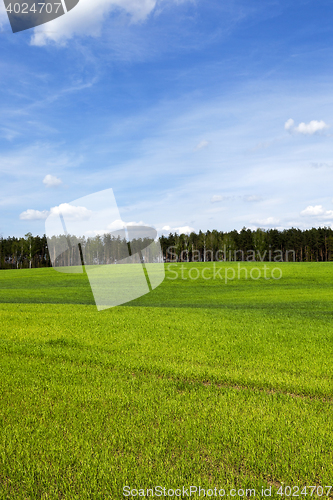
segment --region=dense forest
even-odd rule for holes
[[[305,230],[293,228],[284,230],[270,229],[266,230],[262,229],[252,230],[244,228],[240,231],[223,232],[218,230],[188,234],[190,235],[172,233],[159,239],[164,257],[159,257],[154,250],[152,261],[178,262],[233,261],[267,261],[284,262],[288,261],[303,262],[316,262],[333,261],[333,232],[331,228],[324,227]],[[33,236],[29,233],[21,238],[9,237],[0,239],[0,269],[13,269],[47,267],[52,266],[46,236]],[[76,239],[72,245],[71,255],[76,254],[76,264],[81,263],[81,256],[87,264],[112,264],[126,257],[128,245],[125,241],[107,234],[93,238],[84,238]],[[133,253],[151,244],[152,240],[131,241],[131,245]],[[57,265],[69,265],[70,256],[64,256],[57,259]],[[58,236],[58,242],[64,240],[66,236]]]

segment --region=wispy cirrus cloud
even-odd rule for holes
[[[311,167],[316,169],[327,168],[331,168],[333,167],[333,163],[323,162],[311,162]]]
[[[210,202],[214,204],[214,203],[218,203],[222,201],[232,201],[236,202],[243,201],[249,203],[254,203],[262,201],[262,197],[255,195],[237,195],[239,196],[233,195],[223,196],[219,195],[215,195],[211,198]]]
[[[205,140],[201,141],[200,141],[195,148],[194,151],[198,151],[207,147],[208,147],[209,143],[209,141]]]
[[[73,10],[62,16],[40,27],[34,34],[31,41],[31,45],[43,46],[50,42],[62,44],[75,36],[84,36],[97,37],[101,35],[103,25],[107,18],[112,14],[122,16],[122,23],[126,22],[123,16],[127,17],[127,24],[139,23],[145,21],[154,10],[161,3],[161,0],[80,0],[79,4]],[[165,2],[178,4],[180,0],[162,0]]]

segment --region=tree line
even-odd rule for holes
[[[315,262],[333,261],[333,229],[326,227],[303,230],[295,228],[282,230],[272,229],[260,229],[252,230],[244,227],[241,231],[234,230],[229,232],[224,232],[215,230],[197,233],[193,232],[188,235],[169,234],[160,238],[164,259],[169,262],[174,261],[204,262],[211,261],[236,261]]]
[[[272,229],[260,229],[252,230],[244,227],[240,232],[236,230],[225,232],[217,230],[187,234],[171,233],[167,236],[161,236],[162,260],[166,262],[192,262],[231,261],[320,262],[333,261],[333,230],[327,227],[302,230],[295,228],[282,230]],[[57,247],[57,256],[51,255],[46,235],[36,236],[28,233],[22,238],[11,237],[5,238],[0,237],[0,269],[13,269],[51,267],[53,261],[60,266],[80,264],[83,259],[86,264],[112,264],[125,258],[129,255],[128,243],[120,237],[115,238],[109,234],[92,238],[80,238],[70,237],[71,241],[66,246],[69,236],[60,235],[51,242],[51,253]],[[161,260],[155,247],[151,245],[152,240],[145,238],[131,241],[131,249],[133,253],[144,251],[150,245],[149,254],[146,254],[150,262],[157,262]],[[69,249],[61,253],[62,244]]]
[[[47,239],[46,235],[33,237],[31,233],[27,233],[24,237],[19,238],[13,237],[4,238],[0,237],[0,269],[16,269],[49,267],[53,265],[57,267],[67,266],[115,264],[131,257],[131,262],[157,262],[161,260],[158,247],[152,238],[147,237],[139,238],[132,238],[130,243],[116,232],[112,234],[106,234],[88,238],[69,235],[53,236]]]

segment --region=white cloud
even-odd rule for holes
[[[84,207],[75,206],[65,203],[56,207],[52,207],[50,211],[44,210],[45,211],[40,211],[32,209],[28,209],[20,214],[20,220],[44,220],[50,215],[56,216],[60,214],[68,220],[88,220],[91,216],[92,212]]]
[[[323,215],[325,212],[322,205],[317,205],[315,206],[309,206],[301,212],[301,215],[304,216],[314,216]]]
[[[298,125],[295,129],[296,132],[306,135],[312,135],[318,131],[322,131],[330,127],[322,120],[320,121],[313,120],[307,124],[303,122]]]
[[[195,147],[194,151],[196,151],[206,148],[209,144],[209,142],[205,140],[204,140],[200,142],[199,142],[197,146]]]
[[[112,222],[112,223],[107,226],[107,231],[104,231],[107,233],[111,231],[115,231],[122,230],[126,227],[143,227],[141,226],[147,227],[147,223],[146,225],[143,221],[138,222],[134,221],[129,222],[125,222],[119,219]]]
[[[195,231],[195,229],[194,228],[189,226],[173,227],[167,225],[162,228],[157,230],[161,232],[162,233],[171,233],[186,234],[190,234],[190,233]]]
[[[151,227],[149,226],[142,221],[138,222],[134,221],[129,222],[125,222],[120,219],[118,219],[112,222],[113,223],[108,224],[106,229],[92,230],[86,231],[85,234],[87,236],[103,235],[118,231],[124,231],[126,228],[131,227],[136,227],[140,228],[142,227],[146,228],[146,229]]]
[[[30,209],[28,209],[20,214],[20,219],[23,220],[44,220],[48,217],[49,213],[48,211],[41,211]]]
[[[95,37],[100,36],[103,23],[107,16],[112,12],[121,11],[129,16],[130,22],[135,23],[144,21],[155,8],[159,0],[80,0],[79,4],[72,10],[66,14],[40,27],[35,32],[30,44],[42,46],[51,41],[62,44],[76,35],[81,36],[90,36]],[[166,0],[170,2],[173,1],[177,4],[177,0]]]
[[[317,205],[315,206],[308,206],[305,210],[301,211],[300,215],[302,216],[306,216],[319,217],[319,219],[329,219],[333,218],[333,210],[325,210],[323,206],[321,205]]]
[[[108,233],[111,231],[123,230],[125,225],[125,223],[121,220],[119,219],[112,222],[112,223],[107,226],[107,230],[103,232]]]
[[[65,203],[55,207],[51,207],[51,215],[61,215],[65,218],[71,220],[89,220],[92,214],[92,211],[84,207],[70,205],[70,204]]]
[[[322,119],[321,121],[313,120],[308,123],[307,124],[303,122],[301,123],[297,126],[295,126],[295,123],[293,119],[289,119],[285,124],[284,129],[292,133],[297,133],[305,135],[312,135],[318,132],[321,132],[330,127],[327,125]]]
[[[126,234],[131,238],[140,238],[151,237],[152,232],[155,238],[155,230],[151,226],[147,226],[143,221],[138,222],[134,221],[129,222],[125,222],[120,219],[118,219],[113,222],[107,226],[107,229],[91,230],[83,232],[85,236],[88,237],[102,236],[108,234],[113,234],[113,236],[117,236],[117,234],[121,237],[126,236],[125,230],[130,230],[130,232]],[[132,229],[137,228],[139,229]]]
[[[147,226],[143,221],[137,222],[133,222],[133,221],[131,222],[125,222],[126,226],[131,227],[138,227]]]
[[[223,197],[219,195],[215,195],[211,198],[210,202],[211,200],[211,203],[216,203],[222,201]]]
[[[184,226],[182,227],[174,228],[175,232],[178,232],[180,234],[190,234],[190,233],[195,231],[195,229],[189,226]]]
[[[55,176],[49,174],[45,176],[45,177],[43,180],[44,185],[48,188],[52,187],[56,187],[62,184],[62,180],[59,178],[58,178]]]
[[[286,121],[285,126],[284,125],[285,130],[291,130],[294,126],[294,120],[292,119],[290,119]]]

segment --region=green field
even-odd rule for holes
[[[62,274],[50,269],[0,271],[1,358],[0,385],[0,499],[121,499],[125,485],[138,489],[160,486],[172,489],[196,485],[206,489],[225,488],[227,497],[231,488],[256,488],[259,497],[263,486],[272,489],[272,498],[287,498],[276,494],[281,485],[298,486],[328,486],[333,484],[333,263],[267,264],[270,270],[278,266],[284,274],[280,280],[246,279],[244,270],[240,278],[226,283],[221,278],[189,280],[190,268],[210,268],[204,276],[213,277],[212,264],[184,264],[183,278],[174,279],[176,269],[180,274],[180,264],[168,272],[162,285],[149,294],[123,306],[97,312],[86,275]],[[236,264],[220,263],[220,269],[237,268]],[[241,264],[250,271],[255,264]]]

